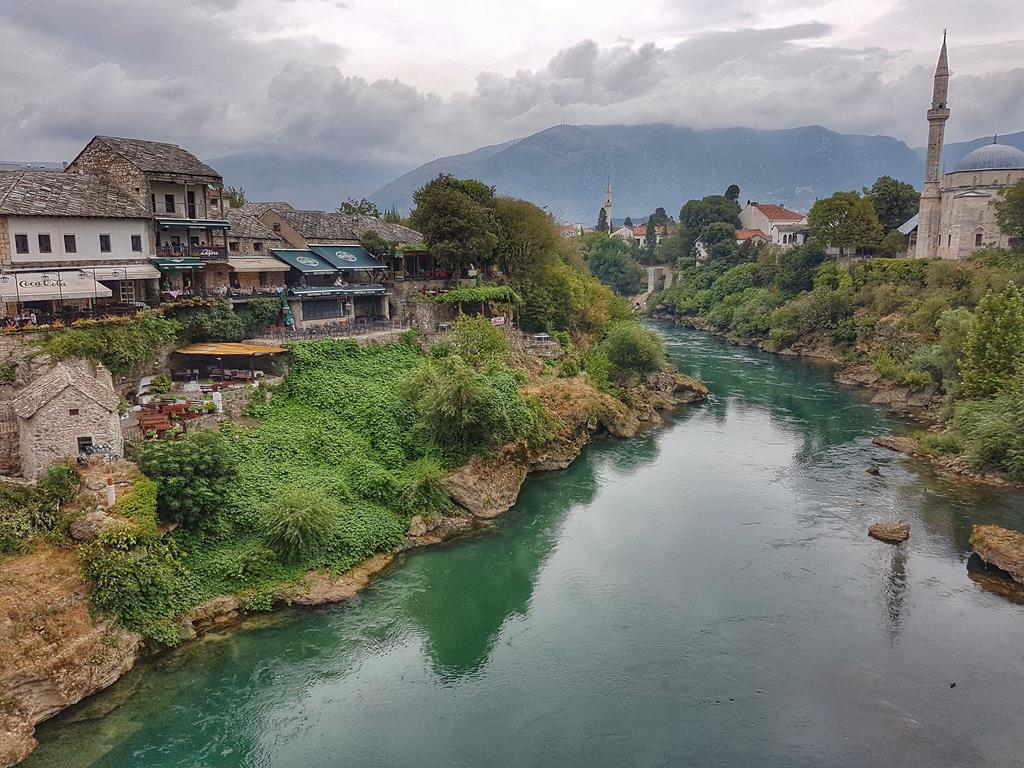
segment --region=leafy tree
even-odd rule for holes
[[[774,277],[776,286],[786,292],[798,292],[813,289],[815,274],[819,266],[825,259],[825,252],[819,243],[806,243],[778,254],[778,264]]]
[[[963,396],[970,398],[980,398],[989,396],[1006,387],[1013,378],[1024,371],[1024,297],[1012,281],[1001,293],[988,292],[976,308],[974,322],[969,330],[960,364]]]
[[[189,529],[207,528],[216,522],[218,512],[223,508],[236,467],[224,438],[217,432],[199,431],[182,440],[157,440],[146,443],[141,456],[140,467],[145,475],[158,485],[158,512],[162,520],[179,523]]]
[[[911,218],[918,211],[920,194],[911,184],[899,181],[887,175],[878,177],[871,187],[863,189],[863,193],[872,203],[882,226],[886,233],[894,230]]]
[[[363,198],[359,199],[349,198],[338,207],[337,212],[345,214],[365,216],[369,216],[377,218],[381,217],[380,210],[376,204]]]
[[[838,247],[842,256],[845,249],[873,248],[878,245],[882,237],[882,228],[870,198],[861,197],[857,192],[838,192],[829,197],[815,202],[808,215],[808,226],[811,236],[822,244]]]
[[[632,295],[639,293],[645,277],[645,272],[632,256],[632,247],[619,239],[597,233],[583,237],[586,261],[589,272],[614,291],[622,295]]]
[[[883,253],[895,256],[906,251],[907,247],[907,238],[900,232],[896,229],[892,229],[881,241],[879,245],[879,250]]]
[[[644,241],[644,247],[649,253],[653,253],[657,244],[657,239],[655,218],[653,215],[648,218]]]
[[[453,349],[469,364],[478,368],[490,363],[499,362],[509,349],[505,335],[487,319],[481,316],[464,316],[452,324],[451,332]]]
[[[658,207],[650,218],[653,218],[655,224],[661,226],[666,227],[673,223],[671,217],[670,218],[663,207]]]
[[[631,228],[633,227],[633,223],[631,217],[627,216],[624,221],[624,226],[627,227]]]
[[[627,321],[614,324],[600,346],[613,367],[613,377],[622,379],[631,374],[642,374],[657,370],[665,364],[664,344],[657,334],[633,321]]]
[[[740,187],[736,184],[730,184],[724,193],[724,197],[730,200],[737,201],[739,197],[740,193]]]
[[[603,206],[599,211],[597,222],[595,229],[598,232],[608,233],[610,230],[610,223],[608,220],[606,211]]]
[[[684,250],[685,239],[676,233],[663,238],[661,243],[657,245],[655,252],[655,260],[661,263],[674,265],[682,268],[684,260],[690,264],[694,263],[690,253]]]
[[[486,265],[493,263],[498,240],[495,212],[496,204],[493,188],[474,180],[457,179],[449,175],[441,175],[413,193],[415,206],[410,218],[413,227],[422,233],[432,255],[443,263],[454,268],[474,263]]]
[[[1013,240],[1018,241],[1024,240],[1024,180],[1020,180],[1011,186],[1001,190],[995,202],[996,217],[999,228],[1006,235]]]
[[[501,197],[496,200],[496,214],[498,229],[497,259],[499,267],[509,278],[515,278],[529,273],[554,258],[559,238],[550,215],[530,202],[513,198]]]
[[[691,252],[695,243],[704,227],[712,223],[721,222],[729,224],[735,229],[740,227],[739,214],[740,208],[736,201],[717,195],[711,195],[698,200],[689,200],[681,209],[679,222],[686,252]]]
[[[360,243],[366,251],[376,258],[381,259],[394,255],[398,246],[397,242],[384,239],[380,235],[375,232],[367,230],[362,237]]]
[[[321,553],[329,542],[341,516],[341,509],[337,502],[318,491],[293,489],[283,492],[270,502],[260,518],[260,531],[264,542],[283,563],[294,563],[308,561]]]
[[[223,195],[230,208],[240,208],[248,203],[244,187],[227,186],[223,191]]]

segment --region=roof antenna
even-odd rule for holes
[[[993,144],[997,144],[998,142],[998,135],[994,133]]]

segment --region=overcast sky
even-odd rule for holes
[[[951,69],[949,141],[1024,129],[1024,17],[1019,0],[906,0],[889,2],[846,0],[649,0],[635,4],[579,0],[303,0],[0,0],[0,159],[69,160],[94,133],[172,140],[208,158],[250,149],[314,148],[333,155],[397,161],[413,166],[431,158],[523,136],[554,124],[668,122],[697,128],[743,126],[772,128],[816,124],[844,132],[889,133],[915,146],[924,144],[932,73],[944,26],[948,27]]]

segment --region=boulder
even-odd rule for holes
[[[868,535],[878,540],[889,543],[898,544],[907,540],[910,535],[910,525],[904,521],[896,522],[880,522],[872,524],[868,529]]]
[[[909,455],[915,455],[917,451],[917,444],[912,438],[889,435],[881,435],[873,438],[872,443],[877,446]]]
[[[478,518],[491,519],[504,513],[514,505],[530,467],[530,461],[525,442],[503,447],[496,455],[488,457],[476,455],[464,466],[445,479],[446,489],[454,502]]]
[[[972,529],[970,543],[975,553],[986,563],[994,566],[1007,573],[1012,579],[1020,584],[1024,584],[1024,533],[1007,529],[993,525],[975,525]]]
[[[87,513],[76,519],[69,528],[69,533],[72,539],[79,542],[91,540],[102,531],[114,526],[120,525],[121,521],[109,515],[100,509]]]

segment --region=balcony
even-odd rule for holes
[[[160,246],[156,247],[156,256],[160,258],[174,258],[187,257],[200,258],[206,261],[227,261],[227,250],[224,246],[216,245],[201,245],[181,244],[183,245]]]

